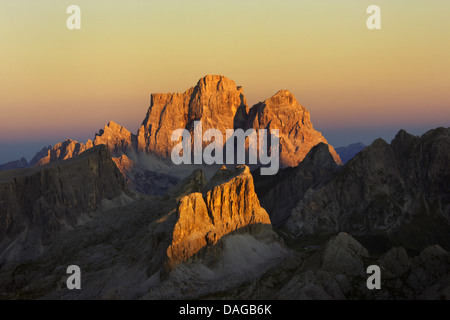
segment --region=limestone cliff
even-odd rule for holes
[[[401,130],[390,144],[381,139],[376,140],[353,158],[343,168],[330,182],[305,197],[292,209],[290,218],[285,227],[295,236],[328,232],[343,231],[366,237],[382,236],[383,241],[378,240],[376,245],[389,247],[394,243],[398,243],[417,253],[428,245],[438,244],[449,250],[450,246],[450,186],[448,182],[450,175],[450,153],[450,128],[439,128],[430,131],[419,137],[412,136]]]
[[[229,176],[227,180],[222,181],[207,192],[205,197],[200,193],[191,193],[180,200],[177,210],[178,218],[172,234],[172,242],[167,251],[168,265],[171,268],[191,257],[201,249],[207,246],[216,244],[222,237],[235,231],[244,229],[250,231],[254,227],[266,225],[270,227],[270,219],[265,210],[261,207],[253,186],[253,179],[247,166],[240,166],[233,170],[222,169],[219,175],[223,176],[224,172]]]
[[[246,124],[246,128],[263,129],[278,129],[280,138],[280,163],[286,167],[292,167],[298,165],[315,145],[322,143],[328,144],[326,140],[321,133],[315,130],[310,120],[310,113],[306,108],[299,104],[293,94],[286,90],[280,90],[275,95],[268,99],[255,105],[250,109],[248,118]],[[332,146],[329,146],[333,158],[337,164],[342,164],[338,155]]]
[[[138,132],[138,151],[151,152],[163,157],[170,158],[172,148],[179,142],[171,142],[172,132],[177,129],[187,129],[192,132],[194,128],[194,121],[202,121],[203,131],[213,128],[220,130],[223,134],[225,142],[225,129],[235,129],[235,117],[239,125],[245,120],[246,115],[247,103],[241,87],[236,86],[235,82],[222,76],[208,75],[198,81],[197,85],[183,93],[152,94],[150,106],[145,119]]]
[[[61,230],[73,227],[78,224],[81,215],[101,209],[102,200],[116,197],[129,192],[123,177],[111,159],[110,155],[105,146],[99,146],[89,150],[78,157],[63,161],[57,161],[50,164],[38,167],[0,172],[0,260],[17,260],[30,259],[40,253],[45,245]]]
[[[132,135],[125,127],[121,126],[111,120],[106,126],[97,133],[92,145],[100,145],[102,144],[107,146],[110,152],[114,156],[119,156],[127,154],[133,150],[132,143]]]
[[[89,140],[84,144],[71,139],[67,139],[67,140],[61,143],[56,144],[53,148],[47,151],[46,155],[36,162],[36,166],[40,166],[54,162],[60,160],[64,160],[69,159],[80,154],[89,149],[93,147],[93,144],[91,140]]]
[[[48,150],[44,149],[32,160],[31,165],[44,165],[59,160],[69,159],[80,154],[94,146],[102,144],[106,145],[127,180],[130,187],[141,192],[153,194],[162,194],[175,183],[171,183],[187,176],[186,170],[191,171],[197,168],[175,168],[170,160],[172,150],[180,141],[171,141],[172,132],[178,129],[186,129],[193,135],[194,121],[201,121],[203,132],[209,129],[216,129],[223,133],[223,142],[226,143],[226,129],[280,129],[280,163],[282,167],[296,166],[302,161],[311,148],[320,143],[328,144],[325,138],[313,128],[308,111],[298,103],[294,96],[288,91],[282,90],[270,98],[249,109],[242,88],[233,81],[223,76],[215,75],[207,75],[199,80],[197,84],[183,93],[152,94],[150,104],[145,118],[137,134],[133,134],[123,127],[111,121],[96,134],[93,141],[89,140],[85,144],[69,139]],[[328,147],[336,164],[341,164],[340,158],[331,146]],[[145,180],[155,178],[154,182]],[[203,147],[209,144],[204,142]]]

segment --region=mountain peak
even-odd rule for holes
[[[288,101],[291,103],[298,103],[298,102],[293,94],[288,90],[280,89],[282,90],[280,90],[270,98],[267,100],[283,99]]]
[[[204,94],[209,93],[213,94],[216,92],[233,92],[237,91],[243,94],[243,90],[241,86],[237,86],[234,81],[224,76],[220,75],[206,75],[200,79],[197,83],[197,85],[193,88],[193,92],[201,92]]]
[[[241,87],[237,87],[235,82],[223,76],[215,75],[207,75],[199,80],[196,86],[182,93],[154,94],[151,98],[151,103],[146,116],[138,133],[138,151],[151,152],[159,156],[170,158],[172,149],[178,142],[171,141],[172,132],[179,128],[193,130],[194,121],[202,121],[203,131],[214,128],[224,133],[224,142],[226,129],[234,129],[235,121],[243,122],[242,118],[246,116],[247,103]]]
[[[119,156],[128,152],[132,150],[132,134],[124,127],[118,124],[111,120],[107,125],[96,134],[92,145],[100,145],[102,144],[107,146],[112,155]]]
[[[398,141],[411,141],[417,139],[415,138],[418,138],[413,135],[409,134],[406,130],[402,129],[396,134],[396,135],[392,142],[390,143],[393,143],[395,139],[398,143]]]
[[[201,121],[203,132],[213,128],[223,133],[223,141],[226,141],[226,131],[230,129],[248,129],[265,130],[278,129],[280,134],[280,167],[290,167],[297,166],[314,146],[321,142],[327,144],[327,140],[317,131],[313,127],[308,110],[299,103],[291,91],[283,89],[277,92],[271,97],[249,109],[241,86],[237,86],[235,82],[222,75],[207,75],[198,80],[197,84],[183,93],[160,93],[152,94],[150,104],[145,118],[136,135],[131,134],[127,129],[113,121],[109,121],[96,135],[93,142],[89,141],[86,145],[79,144],[75,141],[68,140],[53,147],[55,155],[47,158],[42,164],[61,158],[58,154],[64,154],[63,159],[77,154],[96,145],[103,144],[107,146],[113,157],[120,157],[124,154],[129,156],[142,153],[155,155],[159,158],[170,159],[173,149],[180,141],[172,141],[172,133],[178,129],[187,129],[192,135],[195,121]],[[332,146],[329,150],[337,164],[343,163]],[[204,142],[203,149],[208,144]],[[66,152],[67,147],[70,152]]]
[[[112,129],[114,130],[118,130],[125,129],[124,127],[111,120],[111,122],[110,120],[106,126],[105,124],[105,128],[107,127]]]
[[[263,129],[278,129],[280,137],[281,164],[285,167],[288,166],[293,167],[298,165],[305,157],[308,152],[316,145],[321,142],[328,144],[327,140],[322,135],[322,134],[314,129],[310,119],[309,111],[304,107],[300,105],[293,94],[287,90],[281,90],[268,99],[253,106],[250,110],[246,124],[246,128]],[[332,146],[330,146],[330,152],[337,164],[342,164],[341,159]]]
[[[45,148],[37,155],[42,155],[39,161],[36,162],[36,165],[39,166],[47,164],[56,161],[69,159],[82,153],[91,147],[91,146],[88,147],[84,144],[76,141],[69,138],[63,142],[55,144],[55,146],[49,150],[44,154]],[[36,160],[35,157],[32,162]]]
[[[303,106],[301,106],[293,94],[288,90],[281,89],[272,96],[264,101],[257,104],[266,107],[272,107],[289,106],[298,108],[306,110]]]
[[[213,75],[209,74],[199,79],[199,80],[197,84],[199,85],[202,84],[207,84],[223,82],[235,83],[234,81],[222,75]]]

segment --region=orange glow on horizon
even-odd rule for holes
[[[221,74],[233,80],[243,88],[250,106],[271,96],[281,89],[289,89],[310,112],[315,127],[323,128],[422,125],[438,126],[450,124],[450,41],[449,1],[398,1],[391,3],[376,1],[285,1],[282,6],[278,1],[163,1],[156,2],[128,1],[91,2],[84,0],[77,1],[82,13],[82,29],[70,31],[65,26],[67,1],[0,1],[0,36],[2,43],[0,54],[0,105],[1,109],[0,142],[20,138],[24,140],[76,135],[92,136],[111,119],[135,133],[147,111],[150,92],[183,92],[194,85],[205,74]],[[365,25],[367,5],[379,3],[382,10],[382,30],[369,31]]]

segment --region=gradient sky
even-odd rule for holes
[[[124,1],[0,0],[0,163],[25,156],[29,159],[40,147],[70,138],[85,142],[111,119],[135,132],[145,116],[151,92],[184,92],[206,74],[221,74],[242,85],[250,106],[273,95],[280,89],[289,89],[310,112],[313,124],[336,147],[358,141],[368,144],[379,136],[389,141],[401,127],[418,135],[431,128],[450,125],[450,0],[413,1],[313,0],[307,1],[251,0],[155,1],[133,0]],[[366,29],[366,9],[371,3],[381,6],[382,30]],[[66,9],[72,3],[81,7],[81,30],[68,30],[66,26]]]

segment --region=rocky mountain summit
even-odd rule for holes
[[[298,166],[281,170],[277,175],[264,177],[251,173],[247,165],[231,169],[221,168],[208,180],[202,170],[196,170],[161,197],[142,196],[131,192],[111,156],[108,145],[96,146],[74,157],[27,169],[4,171],[0,175],[3,212],[0,271],[0,299],[40,298],[63,299],[206,299],[223,298],[248,299],[450,299],[450,255],[445,247],[448,231],[444,214],[448,213],[447,165],[448,129],[438,128],[416,138],[401,130],[390,146],[379,139],[343,167],[337,165],[327,145],[319,142]],[[380,205],[378,193],[389,192],[391,201],[411,193],[433,203],[416,207],[414,200],[405,201],[413,219],[402,218],[398,219],[384,219],[392,207]],[[66,266],[77,264],[83,271],[83,290],[66,290]],[[366,286],[366,267],[374,264],[381,267],[381,290],[371,291]],[[311,211],[300,220],[298,207],[320,200],[323,190],[330,196],[321,204],[307,206]],[[346,202],[339,197],[365,190],[365,198]],[[341,205],[347,207],[334,217],[331,208]],[[384,222],[381,226],[370,214],[375,211]],[[271,218],[279,223],[276,229],[272,228]]]
[[[313,147],[320,143],[328,144],[326,140],[321,133],[313,129],[313,126],[310,120],[310,115],[309,111],[298,103],[293,94],[286,90],[281,90],[270,98],[257,104],[250,109],[246,124],[246,128],[263,129],[280,129],[280,161],[284,167],[293,167],[299,164]],[[328,146],[336,164],[342,164],[341,160],[332,146]]]
[[[237,299],[290,300],[328,300],[363,299],[367,300],[396,299],[400,300],[407,299],[450,299],[450,253],[439,246],[429,246],[414,256],[409,256],[403,247],[394,247],[380,256],[375,256],[350,235],[346,233],[338,233],[316,249],[301,252],[285,260],[267,272],[256,281],[244,284],[220,294],[207,296],[207,298]],[[369,290],[366,285],[367,275],[366,270],[369,265],[376,265],[381,267],[381,290]]]
[[[328,144],[325,138],[313,128],[309,113],[288,90],[281,90],[272,97],[249,108],[242,87],[236,85],[235,82],[223,76],[207,75],[199,80],[197,84],[183,93],[151,94],[150,105],[145,118],[136,134],[131,133],[125,128],[111,121],[95,135],[95,138],[84,143],[69,139],[48,149],[42,150],[28,166],[42,165],[76,156],[95,146],[103,144],[107,146],[116,164],[124,175],[129,187],[143,193],[161,195],[195,169],[202,167],[209,177],[219,166],[210,169],[206,166],[181,165],[176,167],[171,161],[171,151],[178,142],[170,140],[175,129],[186,129],[193,135],[194,121],[201,121],[203,132],[209,129],[217,129],[221,131],[225,142],[227,129],[262,130],[278,129],[280,133],[280,166],[285,167],[295,166],[300,163],[312,147],[320,143]],[[342,163],[332,146],[328,146],[336,164]],[[159,184],[148,184],[149,177]],[[203,143],[203,149],[207,144]]]
[[[91,140],[89,140],[84,144],[71,139],[67,139],[67,140],[61,143],[56,144],[53,148],[49,149],[46,154],[44,154],[42,158],[37,161],[35,165],[40,166],[48,164],[52,162],[69,159],[74,157],[86,151],[94,146]]]
[[[420,137],[413,136],[401,130],[390,145],[381,139],[376,140],[353,158],[328,183],[317,189],[304,193],[304,197],[291,209],[289,219],[286,223],[286,229],[295,236],[344,231],[370,240],[377,239],[376,244],[380,249],[399,243],[416,253],[429,245],[438,244],[450,250],[450,175],[449,161],[450,157],[450,128],[439,128],[429,131]]]
[[[194,128],[194,121],[202,121],[203,131],[210,129],[219,129],[223,134],[223,141],[226,141],[225,130],[237,128],[245,121],[248,107],[242,87],[236,86],[235,82],[222,76],[208,75],[199,80],[196,86],[189,89],[185,93],[151,94],[151,102],[146,116],[138,132],[138,142],[137,151],[150,152],[169,159],[172,149],[178,142],[171,142],[172,132],[177,129],[188,129],[191,133]]]
[[[47,165],[25,169],[0,172],[0,264],[12,261],[22,261],[32,259],[41,253],[61,231],[75,227],[91,214],[102,209],[105,204],[104,200],[112,200],[116,198],[119,202],[132,196],[125,183],[122,175],[115,165],[106,147],[102,145],[89,150],[78,157],[64,161],[57,161]]]
[[[21,169],[0,171],[0,299],[368,299],[450,299],[450,128],[436,128],[416,138],[402,129],[390,144],[381,139],[376,140],[343,165],[337,153],[312,126],[308,112],[289,91],[281,90],[272,97],[249,108],[241,87],[223,76],[206,76],[185,93],[153,94],[146,118],[136,134],[111,121],[85,144],[69,139],[52,147],[43,148],[28,164],[25,159],[6,167],[26,166]],[[175,143],[170,139],[173,129],[186,129],[193,135],[193,122],[202,120],[203,129],[279,129],[282,168],[274,175],[260,175],[261,167],[206,165],[175,166],[168,158]],[[82,290],[67,290],[67,268],[76,264],[82,271]],[[381,268],[381,290],[367,289],[367,266],[376,265]]]
[[[143,297],[152,298],[179,298],[212,293],[230,288],[255,278],[287,258],[290,254],[283,242],[273,231],[266,211],[260,207],[253,185],[253,180],[248,167],[242,166],[232,170],[222,169],[208,186],[202,172],[198,170],[184,180],[165,197],[151,197],[139,198],[113,206],[106,206],[95,217],[55,235],[52,241],[30,260],[4,262],[0,269],[0,284],[4,291],[0,293],[0,298],[33,296],[51,298],[131,298]],[[61,283],[60,266],[67,263],[79,265],[83,270],[83,290],[76,292],[67,290]],[[67,161],[78,163],[80,156]],[[127,190],[122,180],[122,190]],[[21,270],[28,270],[24,275]]]
[[[226,129],[280,129],[280,135],[281,165],[286,166],[294,166],[300,163],[312,147],[321,142],[327,143],[324,137],[313,128],[308,111],[300,105],[293,95],[287,90],[281,90],[272,97],[255,105],[249,109],[242,87],[237,86],[233,81],[221,76],[213,76],[209,75],[199,80],[196,86],[181,94],[152,94],[150,107],[146,117],[138,133],[138,151],[152,152],[165,157],[170,157],[171,150],[179,142],[171,142],[171,133],[178,128],[188,129],[192,134],[194,121],[202,121],[203,131],[214,128],[220,130],[223,134],[223,141],[227,141],[225,134]],[[337,163],[341,165],[341,160],[331,146],[330,151]]]

